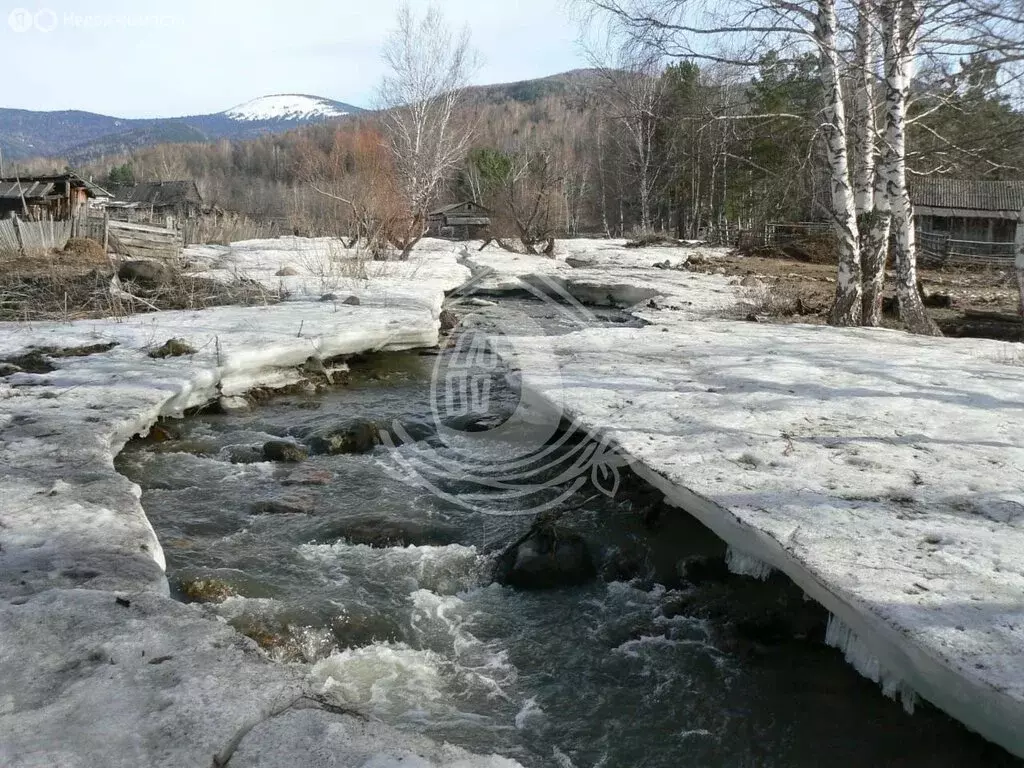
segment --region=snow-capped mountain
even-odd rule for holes
[[[230,119],[242,121],[264,121],[283,120],[308,122],[314,120],[341,117],[359,110],[349,105],[321,97],[302,94],[276,94],[260,97],[243,103],[221,113]]]
[[[254,99],[224,111],[211,114],[172,118],[126,119],[80,111],[45,112],[0,108],[0,152],[9,160],[38,156],[61,157],[74,162],[161,143],[210,141],[220,139],[245,139],[268,133],[279,133],[302,125],[343,118],[364,111],[352,105],[317,96],[300,94],[277,94]]]

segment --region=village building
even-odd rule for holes
[[[910,181],[909,192],[914,211],[916,228],[921,236],[921,243],[924,248],[944,241],[950,244],[957,256],[971,255],[1013,259],[1017,250],[1024,247],[1024,181],[983,181],[948,179],[917,178]]]
[[[484,207],[472,201],[465,201],[444,206],[428,213],[428,234],[433,236],[461,240],[472,239],[482,236],[490,224],[490,211]]]
[[[106,190],[72,172],[67,172],[60,174],[0,178],[0,218],[5,219],[15,216],[30,220],[79,221],[84,218],[90,201],[110,196]]]
[[[171,181],[141,182],[133,185],[112,187],[113,199],[107,204],[112,216],[134,220],[152,221],[169,217],[179,220],[197,216],[202,212],[204,205],[203,199],[195,182],[191,180]]]

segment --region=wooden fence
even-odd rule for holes
[[[45,219],[36,221],[23,219],[16,216],[9,219],[0,220],[0,250],[12,253],[20,253],[27,256],[44,255],[54,249],[63,249],[72,235],[72,231],[76,222],[69,220],[60,221]]]
[[[954,240],[945,234],[917,231],[918,259],[921,264],[932,266],[955,265],[976,265],[1006,267],[1014,267],[1018,246],[1012,242],[991,242]]]
[[[181,234],[177,229],[112,219],[107,216],[95,216],[88,219],[85,228],[88,236],[104,245],[106,249],[120,255],[135,258],[177,259],[181,254],[183,243]]]

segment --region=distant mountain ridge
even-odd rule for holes
[[[75,110],[49,112],[0,108],[0,148],[6,161],[41,156],[64,157],[73,162],[85,160],[160,143],[253,138],[262,134],[282,132],[306,124],[321,122],[363,112],[359,107],[325,98],[303,94],[277,94],[257,98],[218,113],[183,117],[128,119]]]
[[[5,160],[13,161],[36,157],[61,157],[72,163],[81,163],[162,143],[204,142],[222,139],[242,140],[362,113],[363,109],[346,103],[308,94],[274,94],[257,98],[213,114],[169,118],[129,119],[73,110],[48,112],[0,108],[0,149]],[[494,104],[508,102],[534,103],[548,97],[572,98],[594,84],[600,75],[596,69],[580,69],[525,81],[475,86],[468,89],[469,101]]]

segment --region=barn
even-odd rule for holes
[[[198,215],[202,211],[204,202],[195,182],[191,180],[144,182],[132,185],[111,187],[114,198],[108,205],[112,213],[119,210],[125,214],[124,219],[153,221],[168,217],[179,219],[187,219]]]
[[[66,172],[61,174],[0,178],[0,218],[9,218],[14,215],[31,220],[77,221],[84,217],[89,200],[110,195],[105,190],[72,172]]]
[[[464,201],[444,206],[430,212],[428,216],[428,233],[437,237],[466,240],[480,237],[490,225],[490,211],[484,207],[472,201]]]
[[[1024,248],[1024,181],[1008,181],[917,178],[910,181],[909,190],[921,246],[924,251],[944,251],[955,260],[1013,261],[1018,251]]]

